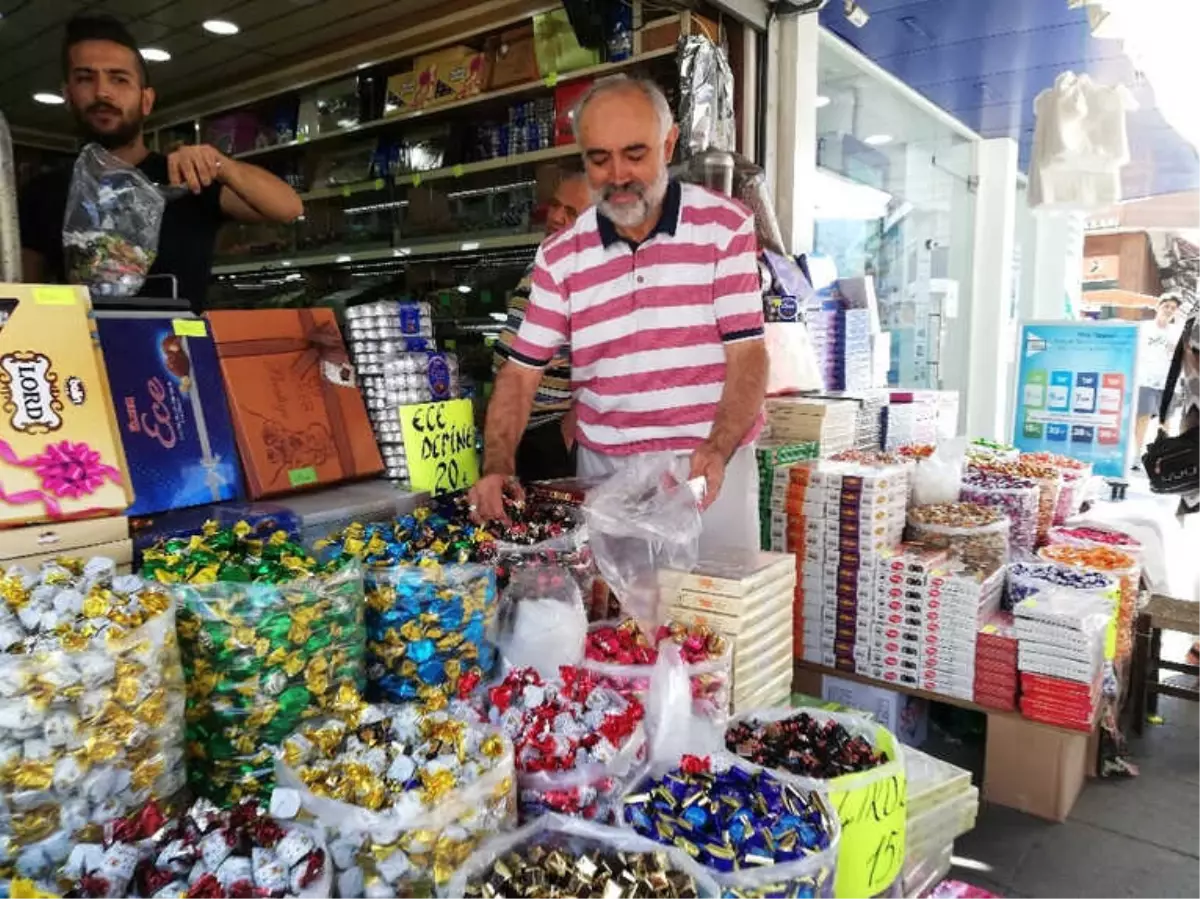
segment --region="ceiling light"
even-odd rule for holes
[[[161,48],[147,47],[140,50],[142,57],[149,62],[168,62],[171,58],[171,54]]]
[[[871,146],[880,146],[888,144],[893,141],[893,136],[889,134],[880,133],[870,135],[864,138],[864,143]]]
[[[352,261],[352,256],[348,254],[341,254],[336,257],[334,261],[336,263],[348,263]]]
[[[815,100],[815,105],[818,109],[826,107],[831,103],[831,99],[827,96],[822,95],[818,95]]]
[[[48,92],[38,92],[33,95],[33,98],[36,102],[48,105],[60,105],[65,102],[64,98],[59,94]]]
[[[469,285],[461,284],[456,287],[459,293],[465,294],[470,293],[472,289]]]
[[[232,22],[226,20],[216,19],[212,19],[204,21],[202,26],[205,30],[213,34],[224,36],[236,34],[240,31],[238,26]]]

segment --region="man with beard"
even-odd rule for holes
[[[715,192],[667,178],[678,135],[667,101],[654,83],[619,76],[598,81],[577,105],[574,123],[595,205],[571,227],[543,242],[537,253],[528,312],[497,379],[487,415],[483,475],[470,494],[480,519],[503,518],[503,493],[518,493],[513,459],[542,371],[560,344],[570,342],[574,402],[577,413],[578,475],[611,474],[636,455],[660,451],[690,455],[690,476],[706,479],[703,547],[758,547],[757,470],[752,444],[762,426],[767,367],[754,221],[747,209]]]
[[[287,184],[263,169],[228,158],[210,145],[183,146],[166,156],[149,150],[144,143],[143,123],[156,101],[145,64],[131,35],[116,19],[108,16],[80,16],[68,22],[62,52],[64,79],[63,94],[86,142],[96,142],[123,161],[138,168],[156,185],[184,185],[186,194],[167,203],[160,229],[157,255],[149,275],[174,275],[180,295],[201,311],[212,268],[213,249],[217,231],[224,220],[291,222],[304,212],[300,198]],[[27,184],[19,199],[23,275],[26,282],[65,282],[62,230],[72,173],[70,169],[45,173]],[[151,277],[142,290],[145,295],[170,296],[170,285]]]

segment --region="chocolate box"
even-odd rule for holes
[[[216,346],[245,475],[248,495],[255,499],[381,473],[383,463],[332,309],[293,309],[214,311],[206,314]]]
[[[223,390],[215,347],[203,320],[166,312],[100,311],[95,316],[134,494],[128,515],[136,516],[239,498],[242,493],[242,480],[233,428]]]
[[[106,373],[97,340],[88,292],[80,286],[0,284],[0,526],[104,516],[123,513],[131,498],[129,478]]]

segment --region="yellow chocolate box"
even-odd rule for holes
[[[88,293],[80,286],[0,284],[0,527],[109,515],[122,512],[132,500],[129,477]]]

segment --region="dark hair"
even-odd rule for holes
[[[104,14],[96,15],[78,15],[69,20],[66,26],[62,48],[62,66],[64,78],[69,80],[70,70],[70,50],[74,45],[87,41],[109,41],[120,45],[129,49],[135,58],[143,87],[148,87],[150,83],[148,69],[135,40],[123,24],[113,16]]]
[[[1160,306],[1167,302],[1172,303],[1179,307],[1182,305],[1179,297],[1172,294],[1167,294],[1160,298],[1157,305]]]

